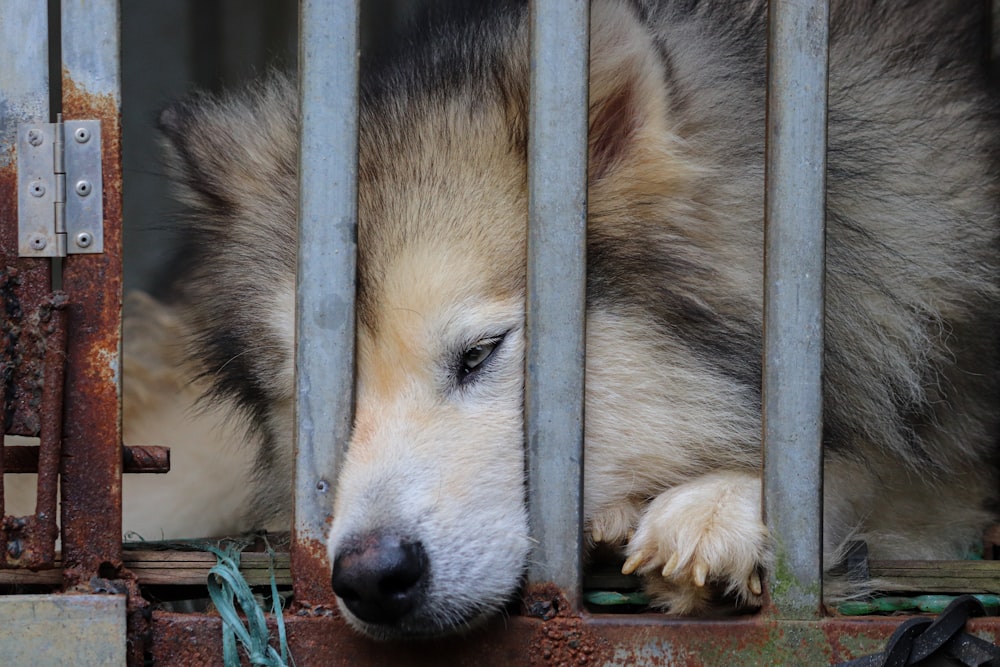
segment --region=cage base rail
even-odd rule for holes
[[[588,615],[545,621],[525,616],[500,619],[463,637],[453,637],[421,643],[419,651],[411,644],[373,642],[356,634],[336,614],[323,616],[285,615],[285,623],[292,655],[297,664],[352,665],[362,664],[439,665],[446,655],[448,665],[556,665],[722,665],[743,664],[766,665],[828,665],[880,651],[904,618],[890,617],[863,619],[827,618],[815,621],[780,621],[761,616],[715,621],[672,620],[657,614],[630,616]],[[154,662],[175,665],[221,664],[221,620],[214,616],[153,612],[149,650]],[[1000,618],[970,619],[967,631],[994,644],[1000,635]],[[268,622],[274,634],[272,618]]]

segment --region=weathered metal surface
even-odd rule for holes
[[[14,163],[16,156],[10,149],[15,140],[16,127],[19,122],[34,121],[49,122],[48,24],[46,11],[36,3],[25,3],[21,0],[0,0],[0,61],[3,65],[0,69],[0,169],[5,170]],[[3,192],[2,200],[16,192],[12,190]]]
[[[760,615],[723,621],[694,621],[670,619],[658,614],[636,615],[586,615],[582,617],[560,617],[547,621],[521,616],[499,619],[462,637],[414,643],[380,643],[360,637],[338,617],[285,616],[292,656],[299,665],[392,665],[421,667],[429,665],[516,665],[643,666],[826,665],[880,651],[891,634],[906,617],[876,617],[861,619],[828,618],[817,621],[786,621]],[[155,664],[183,666],[221,664],[221,621],[216,617],[155,612],[152,618],[151,653]],[[968,630],[994,643],[1000,635],[1000,618],[970,620]]]
[[[62,47],[62,110],[65,120],[93,119],[101,122],[104,253],[68,256],[63,264],[63,285],[71,300],[66,388],[62,488],[62,541],[65,585],[77,590],[106,590],[128,592],[127,660],[131,664],[142,664],[148,629],[148,607],[139,593],[135,578],[123,567],[121,549],[122,523],[121,476],[122,472],[120,388],[121,359],[122,253],[122,219],[120,17],[118,0],[81,0],[61,3]]]
[[[825,185],[828,0],[775,0],[770,3],[770,14],[765,217],[765,268],[763,416],[764,452],[764,507],[775,550],[775,565],[768,571],[771,610],[785,618],[816,618],[822,603],[822,407]]]
[[[62,496],[63,549],[68,583],[84,586],[101,567],[115,569],[121,566],[121,455],[120,400],[121,218],[120,97],[118,79],[117,3],[109,2],[63,3],[62,25],[74,27],[63,32],[63,115],[67,120],[87,118],[101,120],[102,134],[105,252],[98,255],[73,255],[64,260],[63,283],[71,302],[66,388]]]
[[[36,568],[50,568],[54,565],[56,540],[59,532],[57,521],[57,503],[62,431],[62,407],[65,351],[66,345],[65,294],[56,293],[40,305],[21,332],[21,345],[33,347],[34,355],[24,354],[21,359],[40,358],[42,367],[41,401],[38,410],[40,426],[37,467],[36,503],[34,515],[20,517],[3,517],[5,555],[5,566]]]
[[[0,74],[0,299],[4,308],[0,349],[0,388],[3,422],[2,433],[41,437],[43,455],[35,514],[23,517],[6,517],[0,500],[0,545],[3,549],[0,566],[52,567],[57,529],[55,510],[59,451],[61,434],[60,407],[66,327],[63,317],[65,295],[51,295],[50,262],[42,259],[19,259],[17,250],[18,184],[16,169],[18,151],[17,124],[49,121],[47,14],[36,7],[0,0],[0,61],[5,63]]]
[[[354,306],[357,204],[358,43],[358,0],[305,0],[300,7],[300,94],[301,115],[299,205],[299,243],[297,293],[297,399],[295,522],[292,564],[295,574],[295,598],[300,603],[310,605],[333,605],[325,543],[331,517],[334,483],[338,462],[349,438],[353,414]]]
[[[73,665],[77,667],[106,667],[126,664],[126,599],[119,595],[22,595],[18,596],[0,596],[0,621],[4,630],[0,635],[0,654],[4,665]]]
[[[583,0],[538,0],[531,5],[532,59],[528,152],[528,217],[525,381],[525,432],[528,478],[529,516],[533,545],[528,574],[531,583],[551,582],[567,593],[571,607],[579,608],[581,597],[582,502],[586,203],[588,102],[589,3]]]
[[[50,292],[50,264],[44,260],[20,260],[17,256],[17,217],[16,130],[19,123],[49,121],[48,41],[46,12],[17,0],[0,0],[0,62],[5,63],[0,69],[0,260],[0,281],[4,310],[2,352],[4,358],[0,362],[0,381],[4,386],[4,432],[35,437],[39,429],[37,410],[40,399],[40,361],[31,368],[18,364],[16,351],[21,319],[30,315]]]
[[[122,471],[126,474],[163,474],[170,472],[170,448],[159,446],[122,446]]]
[[[123,446],[122,451],[122,473],[127,474],[162,474],[170,471],[170,451],[169,447],[153,446]],[[34,473],[38,471],[39,450],[38,446],[24,445],[5,446],[0,462],[0,469],[8,473]]]

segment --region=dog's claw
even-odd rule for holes
[[[708,566],[703,562],[699,561],[694,564],[692,571],[692,579],[696,587],[703,588],[706,582],[708,574]]]
[[[758,596],[762,594],[762,585],[760,575],[755,569],[750,575],[748,582],[748,588],[753,594]]]
[[[603,542],[604,535],[601,529],[595,526],[591,528],[591,538],[594,543],[599,543]]]
[[[647,552],[640,550],[640,551],[630,556],[623,565],[621,570],[622,574],[629,575],[634,573],[641,566],[645,563],[649,556]]]
[[[671,556],[661,570],[661,574],[664,578],[671,577],[677,569],[679,564],[679,556],[675,551]]]

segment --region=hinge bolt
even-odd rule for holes
[[[41,181],[36,181],[31,183],[29,187],[29,193],[34,197],[41,197],[45,195],[46,189],[44,185]]]
[[[39,234],[32,234],[29,240],[29,244],[33,250],[38,251],[44,250],[47,244],[47,241],[45,237]]]
[[[42,144],[44,138],[42,132],[36,129],[33,129],[28,131],[27,137],[29,144],[36,147]]]
[[[76,184],[75,189],[76,193],[81,196],[86,196],[90,194],[92,190],[92,187],[89,181],[81,180]]]
[[[91,134],[87,128],[81,127],[74,132],[74,136],[75,140],[79,143],[85,143],[90,140]]]
[[[76,237],[76,243],[78,247],[83,248],[87,248],[91,246],[93,242],[93,237],[90,233],[86,232],[80,232]]]

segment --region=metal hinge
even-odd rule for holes
[[[23,257],[63,257],[68,254],[103,253],[103,205],[100,120],[75,120],[63,122],[60,114],[56,123],[31,123],[19,125],[17,151],[19,255]]]

